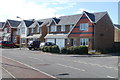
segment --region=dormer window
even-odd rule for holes
[[[57,31],[57,27],[55,26],[51,26],[50,31],[52,32],[56,32]]]
[[[61,27],[61,31],[65,31],[65,25],[62,25]]]
[[[87,23],[81,23],[80,26],[80,30],[83,31],[88,31],[88,28],[89,24]]]

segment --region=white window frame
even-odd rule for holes
[[[61,27],[61,31],[65,31],[66,29],[65,30],[65,25],[62,25]]]
[[[88,46],[89,44],[89,38],[80,38],[80,46]]]
[[[34,28],[31,28],[31,33],[34,33]]]
[[[37,27],[37,32],[40,32],[40,27]]]
[[[25,27],[22,27],[21,29],[21,33],[24,34],[25,32]]]
[[[81,23],[80,26],[80,30],[83,31],[88,31],[89,25],[88,23]]]
[[[71,24],[70,26],[70,30],[71,30],[73,26]]]
[[[4,33],[7,33],[7,28],[4,28]]]
[[[52,32],[56,32],[57,30],[57,26],[51,26],[50,31]]]

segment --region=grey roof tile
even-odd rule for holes
[[[25,22],[26,26],[27,27],[28,27],[34,23],[34,21],[26,20],[22,20]]]
[[[60,21],[58,24],[59,25],[65,25],[69,24],[67,25],[71,24],[75,24],[81,16],[81,14],[76,15],[64,16],[59,17]]]
[[[113,25],[120,29],[120,25],[116,24]]]
[[[58,25],[69,25],[67,24],[71,25],[69,24],[74,24],[79,20],[82,15],[83,14],[79,14],[75,15],[63,16],[59,17],[60,21],[59,21]],[[107,12],[102,12],[94,13],[90,13],[86,12],[86,13],[93,22],[96,22],[100,20]]]
[[[20,25],[20,21],[12,20],[8,19],[7,21],[8,21],[11,27],[16,27],[14,28],[18,27],[19,23]]]
[[[52,19],[53,18],[48,18],[46,19],[41,19],[37,21],[42,22],[43,22],[41,25],[41,26],[45,25],[51,21]]]

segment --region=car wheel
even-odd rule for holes
[[[31,48],[28,49],[31,50]]]
[[[4,48],[4,46],[1,47]]]

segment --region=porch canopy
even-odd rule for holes
[[[10,35],[10,33],[8,33],[3,35],[6,37],[9,37]]]
[[[39,38],[43,35],[41,34],[34,34],[31,36],[26,37],[28,38]]]
[[[65,34],[48,34],[44,37],[47,38],[65,38],[63,39],[68,38],[67,36],[69,35]]]

